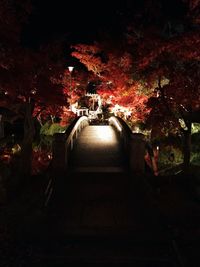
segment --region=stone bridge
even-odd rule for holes
[[[23,232],[37,247],[41,245],[46,248],[46,254],[42,252],[42,266],[62,266],[66,265],[75,266],[129,266],[155,266],[163,267],[180,266],[173,246],[174,242],[171,238],[168,229],[165,225],[165,221],[160,214],[150,189],[145,181],[144,168],[144,141],[142,135],[132,133],[128,126],[119,118],[111,117],[108,125],[89,125],[88,118],[83,116],[75,120],[64,134],[56,134],[53,146],[53,160],[48,175],[47,183],[44,192],[44,212],[37,221],[31,220],[27,223],[27,229],[23,228]]]
[[[144,174],[144,160],[145,146],[142,134],[133,133],[125,122],[121,118],[115,117],[110,117],[108,125],[89,125],[88,117],[83,116],[78,118],[71,124],[66,133],[60,134],[61,133],[54,135],[55,139],[53,145],[53,160],[52,165],[53,169],[60,173],[66,172],[68,170],[72,170],[78,172],[92,171],[97,172],[103,172],[107,171],[112,172],[116,172],[129,171],[135,174]]]

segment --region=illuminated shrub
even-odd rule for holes
[[[56,133],[61,133],[65,131],[67,127],[66,126],[62,126],[58,123],[53,123],[51,124],[48,122],[44,124],[45,125],[41,127],[40,134],[43,135],[48,135],[46,136],[50,135],[52,136]]]

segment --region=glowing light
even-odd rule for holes
[[[112,81],[108,81],[107,83],[108,85],[112,84]]]
[[[126,120],[127,118],[127,117],[131,116],[132,112],[129,108],[124,107],[117,104],[111,109],[112,114],[113,112],[115,116],[118,116],[119,113],[123,113],[125,117]]]
[[[200,123],[192,123],[192,134],[195,133],[200,133]]]
[[[138,128],[136,125],[135,130],[135,132],[138,133],[140,132],[139,126]]]
[[[52,155],[50,154],[48,154],[48,158],[49,160],[52,159]]]
[[[11,155],[9,154],[4,154],[0,156],[0,160],[1,160],[5,163],[9,163],[11,160]]]
[[[74,68],[73,66],[69,66],[68,68],[70,72],[72,72]]]
[[[96,128],[97,131],[96,132],[98,139],[99,139],[104,142],[108,142],[112,141],[115,137],[113,134],[113,132],[111,128],[107,126],[95,126],[99,128]]]
[[[184,130],[188,130],[188,129],[183,119],[179,119],[179,122],[181,126]]]
[[[13,154],[17,154],[21,152],[21,148],[19,144],[15,144],[12,148],[12,152]]]
[[[36,94],[36,89],[32,89],[34,90],[31,90],[31,94],[34,95]]]

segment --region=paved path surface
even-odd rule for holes
[[[69,234],[73,228],[76,234],[76,229],[84,235],[116,236],[121,235],[125,236],[133,235],[135,239],[139,233],[139,239],[141,234],[146,235],[147,240],[148,238],[147,232],[152,239],[152,236],[159,236],[161,228],[159,225],[159,219],[156,213],[156,209],[153,205],[152,199],[149,199],[139,184],[135,181],[129,181],[135,177],[130,177],[124,173],[103,173],[103,175],[98,173],[82,173],[74,175],[73,172],[69,177],[67,184],[62,186],[59,195],[55,194],[55,199],[51,206],[58,205],[55,203],[59,202],[62,215],[60,216],[65,220],[66,218],[66,230],[70,229]],[[67,210],[65,215],[62,210]],[[57,207],[55,212],[58,212]]]
[[[174,263],[174,257],[169,237],[167,231],[162,226],[162,221],[158,214],[157,209],[151,197],[148,193],[142,181],[125,173],[87,173],[69,173],[67,177],[60,179],[55,192],[49,205],[46,216],[29,226],[28,234],[31,242],[36,244],[36,248],[39,248],[39,256],[43,266],[65,266],[65,264],[70,264],[70,266],[91,266],[127,266],[150,267],[176,266]]]
[[[72,152],[70,164],[72,169],[77,172],[95,172],[93,171],[100,172],[114,172],[123,171],[125,163],[126,156],[121,148],[121,145],[118,134],[111,126],[103,125],[99,126],[93,125],[92,126],[88,126],[83,129],[78,139]]]
[[[157,208],[149,189],[142,177],[135,177],[127,172],[125,165],[125,158],[118,137],[111,126],[90,126],[85,128],[78,139],[73,152],[70,164],[70,169],[66,175],[62,177],[56,177],[56,181],[51,200],[45,214],[47,215],[39,217],[37,222],[27,223],[27,229],[24,230],[31,241],[29,242],[35,243],[40,252],[41,266],[74,266],[110,266],[127,266],[144,267],[157,266],[161,267],[165,266],[175,266],[168,233],[164,227]],[[31,263],[30,266],[38,266]]]

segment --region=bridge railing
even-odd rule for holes
[[[126,154],[130,153],[129,152],[129,146],[132,133],[131,129],[128,126],[120,117],[113,116],[109,118],[109,125],[113,126],[119,134],[120,137],[123,145],[123,148]]]
[[[72,122],[72,123],[67,129],[65,133],[58,133],[54,134],[54,139],[52,149],[52,168],[57,170],[59,173],[63,172],[67,169],[69,157],[74,145],[74,142],[77,138],[79,133],[85,126],[89,125],[88,117],[86,116],[82,116],[77,118]]]
[[[144,159],[145,153],[145,146],[144,135],[140,133],[135,133],[133,132],[122,118],[114,116],[113,116],[109,118],[109,124],[116,128],[119,134],[122,141],[123,145],[124,152],[127,158],[129,167],[132,172],[139,174],[143,174],[145,169],[145,163]]]
[[[89,117],[83,116],[79,117],[78,117],[70,124],[65,133],[58,133],[54,134],[54,138],[52,146],[52,161],[46,173],[46,185],[44,189],[44,207],[46,208],[48,205],[56,186],[59,182],[62,182],[62,179],[55,179],[59,176],[60,177],[64,176],[66,170],[67,170],[70,153],[73,148],[74,144],[74,142],[78,136],[79,132],[86,126],[89,125],[88,118]]]

